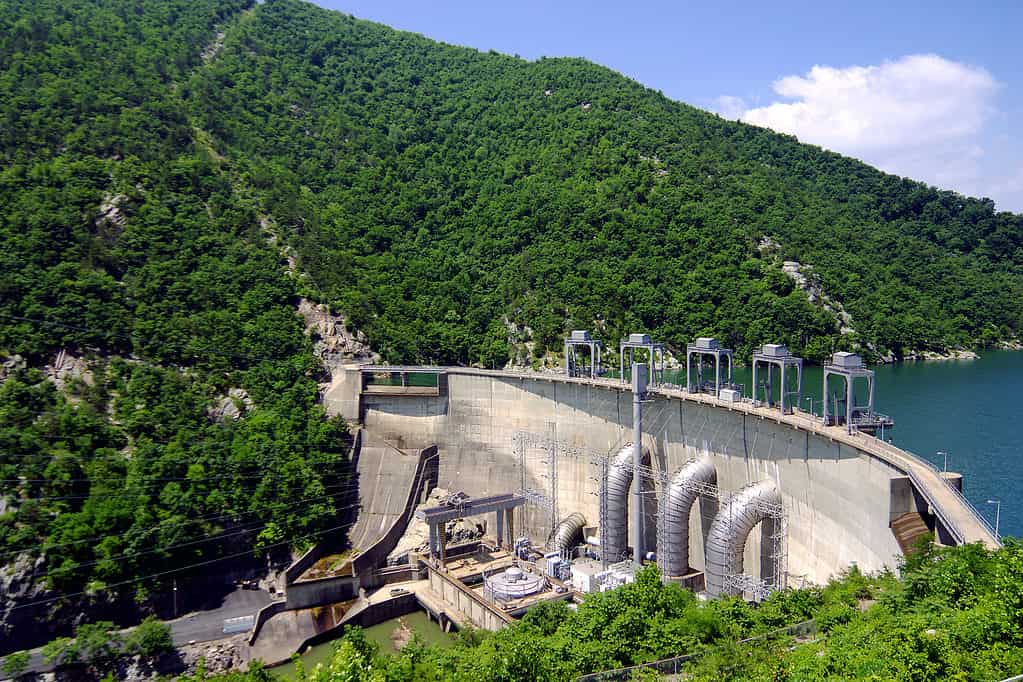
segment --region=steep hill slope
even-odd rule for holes
[[[317,405],[316,364],[280,253],[260,227],[258,206],[231,177],[229,165],[207,150],[176,90],[224,24],[237,19],[248,3],[183,0],[65,2],[35,0],[0,4],[0,357],[0,653],[67,633],[79,617],[107,616],[126,624],[146,610],[172,616],[171,580],[180,581],[179,609],[189,610],[215,592],[221,571],[253,572],[267,566],[254,547],[286,554],[338,524],[338,513],[348,501],[345,424],[326,419]],[[213,578],[203,591],[189,587],[207,575]]]
[[[56,634],[89,609],[128,621],[147,609],[170,615],[169,581],[184,567],[307,543],[337,525],[349,499],[344,424],[323,417],[315,384],[323,372],[297,310],[302,293],[344,311],[388,360],[506,363],[515,341],[532,338],[540,355],[570,327],[593,327],[608,341],[642,327],[677,346],[699,333],[715,333],[741,350],[775,339],[817,359],[834,348],[870,344],[880,352],[986,343],[1017,336],[1023,321],[1023,218],[993,212],[991,203],[933,190],[769,132],[733,123],[667,99],[606,69],[573,59],[523,60],[448,46],[292,0],[8,0],[0,3],[0,479],[0,640],[4,648],[36,643],[48,633],[32,623],[47,620]],[[782,260],[798,260],[811,283],[848,312],[854,333],[841,334],[836,314],[813,304],[783,271]]]
[[[287,235],[320,293],[353,316],[383,353],[393,360],[504,363],[508,356],[506,320],[531,330],[539,346],[557,346],[565,327],[602,327],[609,342],[628,329],[644,328],[677,346],[698,333],[716,334],[745,352],[758,343],[781,339],[813,359],[859,342],[894,351],[982,344],[1018,334],[1023,315],[1023,218],[993,211],[992,203],[934,190],[765,130],[738,124],[669,100],[604,68],[575,59],[542,59],[535,63],[440,44],[293,0],[273,0],[228,34],[222,54],[190,81],[184,93],[200,125],[213,134],[219,151],[243,166]],[[782,260],[796,260],[850,316],[855,334],[841,339],[836,316],[810,305],[780,268]]]

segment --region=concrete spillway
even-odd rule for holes
[[[894,567],[903,555],[888,523],[909,511],[921,511],[943,542],[980,541],[992,545],[997,542],[934,471],[912,456],[872,437],[822,425],[800,412],[790,415],[744,403],[726,403],[713,397],[652,388],[645,404],[643,446],[655,471],[676,472],[688,461],[706,454],[716,471],[718,488],[731,492],[764,480],[773,481],[787,514],[788,574],[793,577],[821,583],[854,561],[865,571]],[[368,435],[411,449],[436,443],[440,453],[439,485],[480,496],[528,488],[545,492],[555,509],[524,507],[519,528],[542,543],[552,530],[552,521],[576,512],[593,521],[600,518],[600,472],[589,459],[567,450],[555,452],[552,465],[547,452],[516,450],[514,435],[524,430],[588,452],[615,454],[632,435],[632,396],[627,385],[609,381],[450,368],[437,395],[420,396],[362,393],[359,369],[352,370],[352,382],[340,382],[326,397],[327,406],[363,423]],[[709,525],[703,505],[693,505],[688,520],[690,568],[703,571],[704,532]],[[760,538],[754,533],[745,544],[743,566],[746,573],[760,578]]]

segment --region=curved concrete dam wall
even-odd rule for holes
[[[953,507],[936,487],[947,488],[940,479],[924,481],[934,490],[922,491],[907,478],[907,469],[920,464],[915,458],[865,435],[846,435],[843,430],[820,426],[804,415],[782,416],[779,412],[742,403],[728,405],[711,397],[654,389],[644,405],[643,447],[649,449],[653,468],[670,476],[693,457],[710,455],[721,491],[736,491],[749,484],[771,479],[780,491],[787,516],[789,577],[822,583],[854,562],[867,572],[895,566],[902,553],[889,525],[893,518],[909,511],[928,511],[920,492]],[[606,380],[585,380],[452,368],[446,371],[446,387],[434,396],[361,394],[359,409],[368,442],[379,439],[407,449],[438,445],[440,456],[439,485],[478,496],[530,489],[544,492],[550,507],[528,505],[522,509],[518,529],[543,543],[555,522],[574,512],[582,513],[590,526],[598,525],[601,469],[588,454],[613,455],[632,435],[632,396],[627,386]],[[704,536],[710,524],[699,504],[694,504],[690,520],[690,562],[693,569],[704,570]],[[754,531],[746,542],[744,571],[759,576],[760,534]],[[556,448],[555,456],[538,446],[516,447],[516,435],[522,431],[568,446]],[[970,524],[958,507],[950,512],[960,527]],[[654,536],[647,525],[647,549],[654,549]],[[882,447],[892,450],[891,456],[870,452]]]

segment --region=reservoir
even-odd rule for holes
[[[948,470],[964,474],[964,495],[994,526],[996,507],[987,500],[1001,500],[999,531],[1001,535],[1023,536],[1023,510],[1015,493],[1023,480],[1023,352],[1005,351],[982,351],[978,360],[923,361],[871,366],[876,374],[876,410],[894,418],[896,427],[884,432],[884,438],[941,468],[945,465],[946,453]],[[804,368],[802,409],[821,414],[822,370],[818,365]],[[744,394],[749,396],[751,380],[749,367],[736,367],[733,381],[744,385]],[[666,372],[667,381],[685,384],[685,368],[676,373]],[[841,391],[841,380],[831,383],[830,391]],[[703,371],[705,377],[713,378],[713,365]]]

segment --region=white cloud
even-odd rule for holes
[[[739,119],[747,110],[747,106],[745,102],[742,98],[728,95],[722,95],[717,98],[714,103],[715,105],[714,110],[718,112],[721,116],[727,119]]]
[[[747,109],[740,98],[725,96],[718,98],[717,107],[722,115],[794,135],[807,142],[862,159],[886,171],[970,194],[989,194],[984,190],[999,184],[1000,178],[985,178],[983,172],[985,126],[996,112],[994,101],[1001,86],[987,70],[929,54],[907,56],[878,65],[841,68],[815,66],[803,76],[786,76],[773,83],[773,92],[787,100]]]

